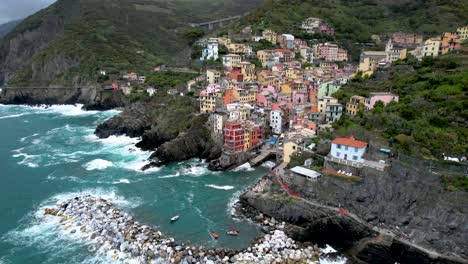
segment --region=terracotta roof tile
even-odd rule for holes
[[[337,138],[332,141],[332,143],[348,146],[359,148],[363,148],[367,146],[369,144],[366,142],[360,141],[355,139],[352,137],[350,138]]]

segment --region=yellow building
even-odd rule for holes
[[[356,115],[359,110],[361,106],[365,106],[366,99],[365,97],[354,95],[356,96],[352,96],[349,101],[346,105],[346,113],[348,113],[350,115]]]
[[[260,50],[258,51],[257,52],[257,57],[260,62],[261,62],[262,66],[262,67],[266,67],[270,64],[269,63],[273,61],[273,52],[270,50]]]
[[[327,104],[337,104],[339,100],[333,97],[327,96],[325,96],[321,99],[319,99],[318,104],[318,112],[321,113],[325,113],[327,106]]]
[[[437,38],[431,38],[427,40],[424,42],[424,46],[422,52],[422,56],[425,57],[427,56],[432,57],[436,57],[440,55],[441,49],[441,42],[442,42],[440,37],[435,37]]]
[[[277,33],[272,31],[273,30],[267,29],[263,31],[262,35],[264,39],[272,43],[272,44],[276,44],[277,42]]]
[[[238,65],[241,67],[241,72],[245,81],[254,81],[256,77],[255,70],[255,65],[249,62],[242,62]]]
[[[231,44],[226,45],[227,48],[230,53],[237,54],[243,54],[248,56],[252,53],[252,49],[251,46],[244,44],[235,43],[231,43]]]
[[[287,84],[285,84],[281,86],[281,93],[285,93],[290,94],[292,93],[292,88]]]
[[[249,90],[242,89],[238,89],[237,92],[239,96],[239,103],[242,104],[247,104],[254,105],[256,101],[257,92],[253,89]]]
[[[294,136],[296,137],[286,140],[283,149],[283,162],[288,163],[291,161],[291,155],[295,153],[296,152],[303,151],[304,145],[304,141],[303,137],[299,136]]]
[[[462,42],[468,39],[468,24],[467,26],[461,27],[457,29],[458,34],[461,41]]]
[[[219,92],[215,93],[201,93],[200,96],[200,112],[205,113],[213,112],[218,108],[223,106],[223,100],[224,102],[223,94],[222,92]]]
[[[221,46],[222,45],[226,46],[232,43],[231,39],[224,37],[220,37],[218,38],[218,42]]]
[[[215,70],[207,70],[206,74],[207,76],[207,82],[210,84],[219,84],[219,82],[221,77],[221,73],[219,71]]]

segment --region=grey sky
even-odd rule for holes
[[[0,24],[13,20],[24,18],[45,7],[56,1],[54,0],[0,0]]]

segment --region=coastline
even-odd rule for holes
[[[178,242],[174,239],[166,236],[157,229],[143,225],[136,221],[127,213],[122,211],[104,199],[91,196],[84,196],[70,199],[59,204],[52,208],[44,208],[44,218],[54,218],[58,231],[73,234],[88,244],[88,250],[97,254],[105,255],[109,260],[124,261],[135,261],[155,263],[242,263],[283,263],[289,260],[301,263],[317,263],[319,252],[319,248],[297,243],[283,233],[285,223],[279,223],[275,225],[273,230],[252,242],[251,246],[242,250],[233,250],[221,248],[209,248]]]

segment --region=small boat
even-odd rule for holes
[[[174,222],[178,220],[179,220],[179,215],[177,215],[175,216],[170,219],[172,221],[170,222]]]
[[[215,239],[218,239],[219,237],[219,236],[216,232],[212,231],[210,232],[211,236]]]
[[[239,233],[239,231],[235,229],[229,229],[231,230],[227,231],[227,234],[233,236],[237,236]]]

